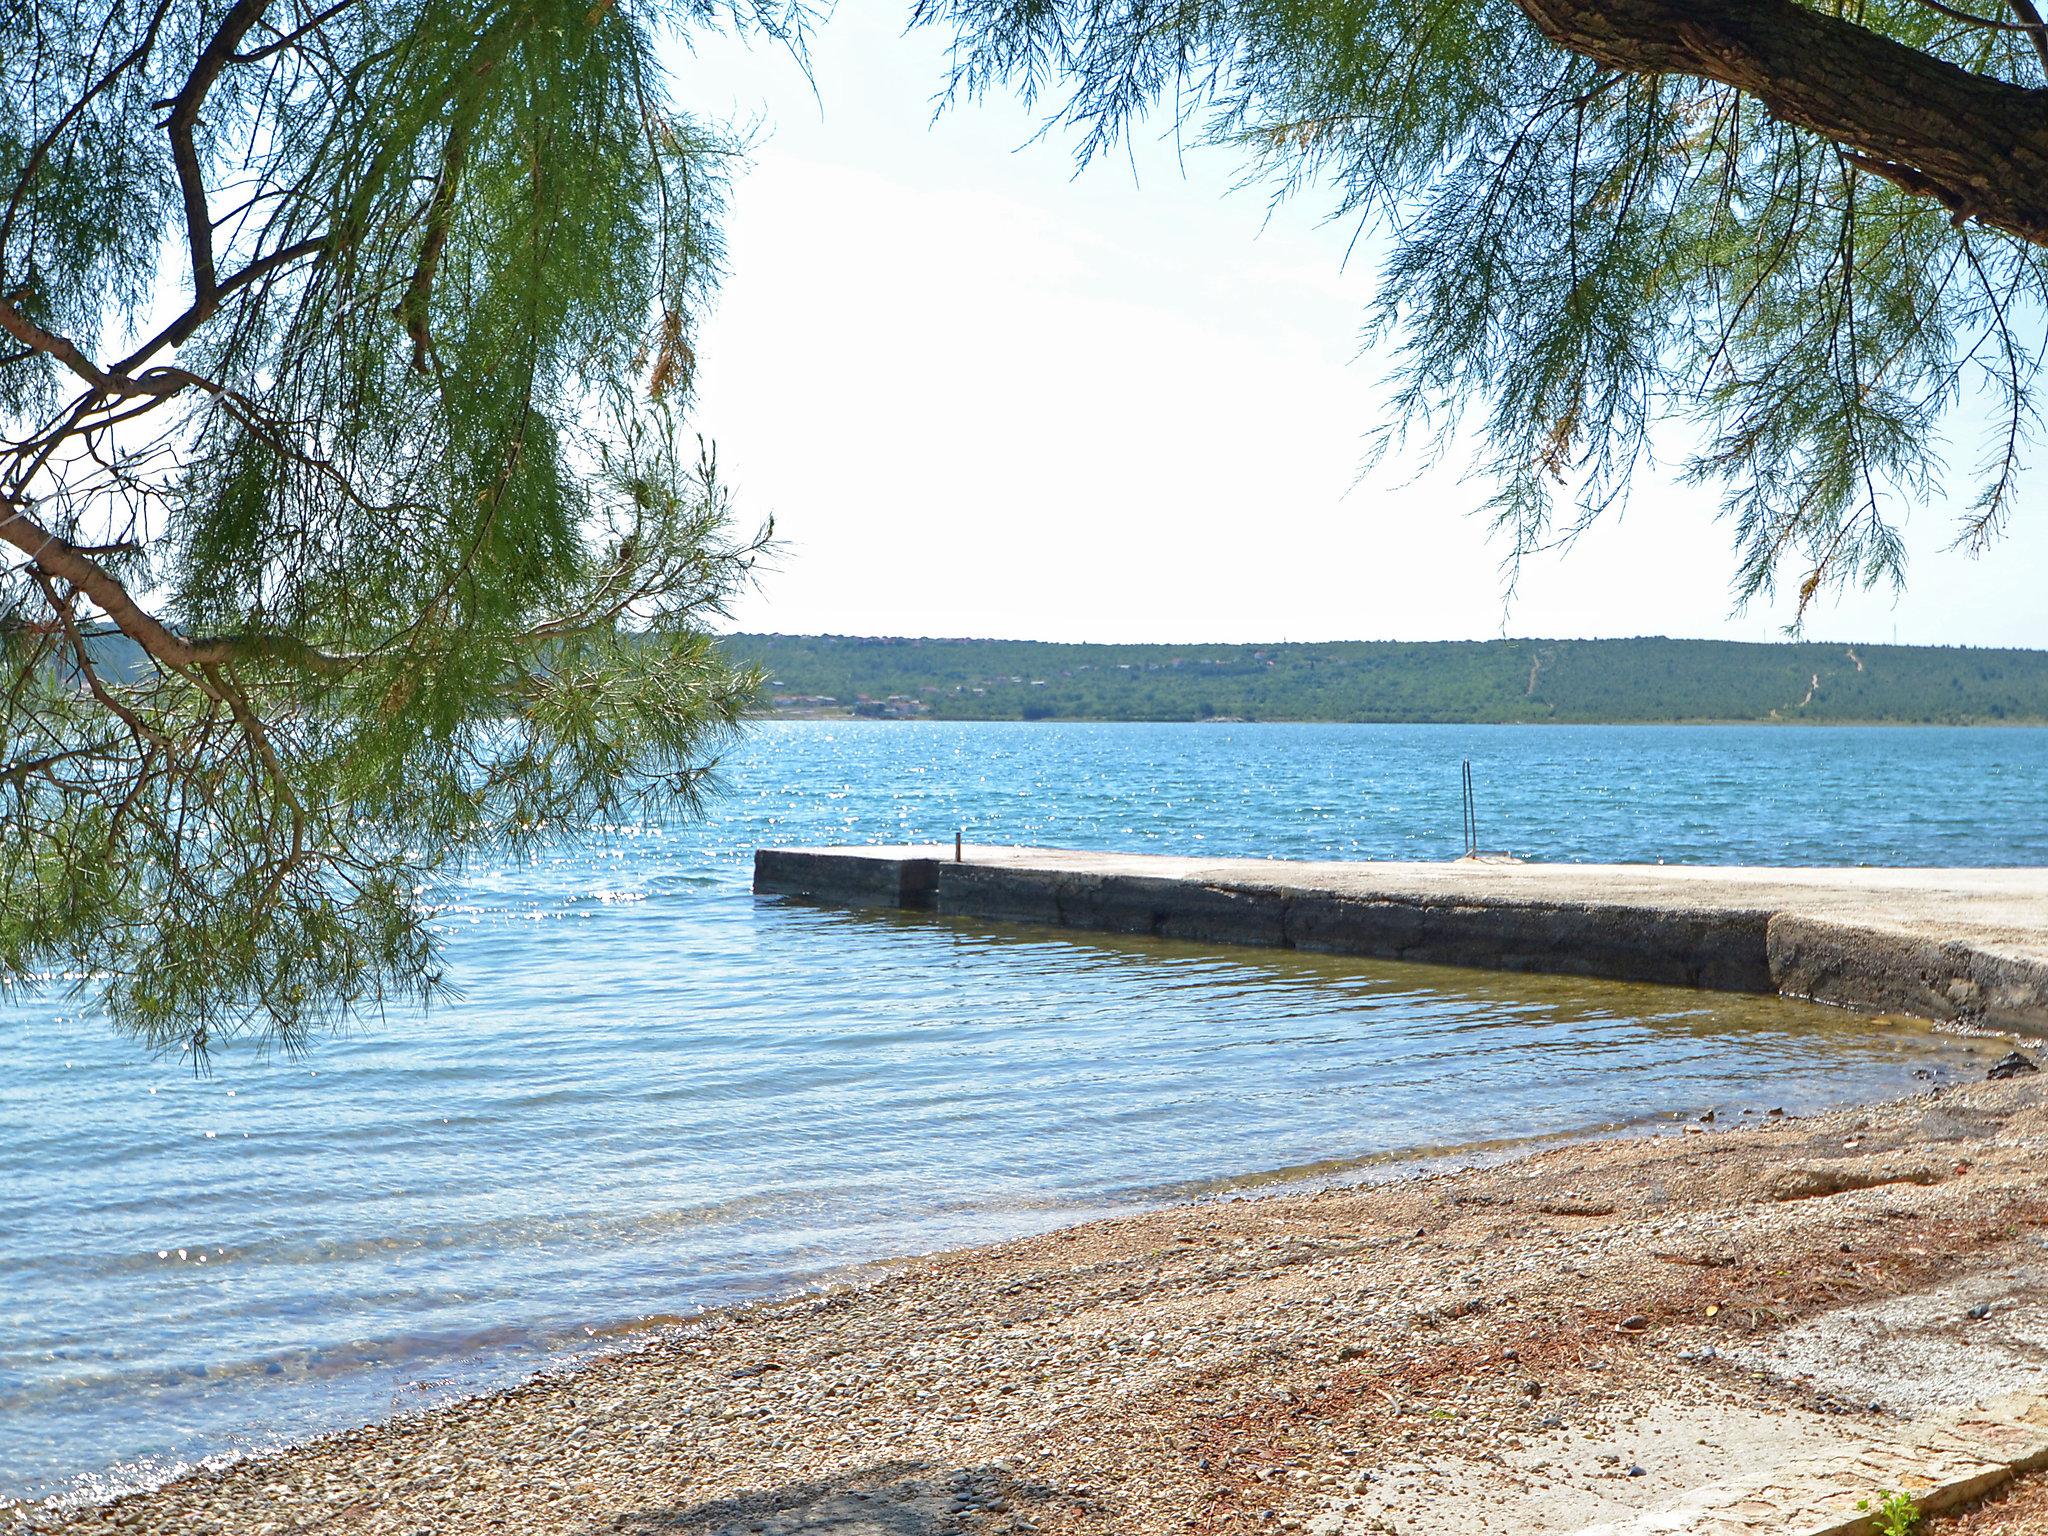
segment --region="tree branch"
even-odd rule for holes
[[[1958,222],[1972,218],[2036,244],[2048,245],[2048,92],[1978,75],[1853,23],[1788,0],[1515,0],[1545,37],[1563,47],[1616,69],[1642,74],[1677,73],[1713,80],[1757,98],[1778,118],[1828,139],[1857,156],[1859,164],[1944,205]]]
[[[413,366],[426,372],[432,347],[429,314],[432,285],[447,239],[472,137],[487,103],[491,75],[532,21],[530,14],[502,17],[480,39],[453,82],[449,98],[454,110],[443,146],[442,164],[430,202],[420,254],[396,312],[413,344]]]
[[[217,288],[211,212],[195,139],[199,113],[209,92],[245,37],[266,11],[270,0],[237,0],[200,54],[178,95],[169,102],[170,112],[166,125],[179,182],[191,261],[195,308],[210,308]]]
[[[2011,8],[2029,33],[2031,41],[2043,67],[2044,74],[2048,74],[2048,23],[2045,23],[2041,13],[2031,0],[2010,0]]]
[[[231,56],[231,61],[238,64],[256,63],[294,46],[317,31],[358,0],[335,0],[335,2],[313,16],[291,32],[278,35],[271,43],[245,53],[236,53]]]
[[[216,283],[209,300],[204,306],[196,302],[116,366],[114,372],[124,373],[166,346],[177,346],[190,337],[209,317],[219,302],[241,289],[255,284],[284,266],[323,251],[329,242],[325,235],[299,240],[253,260],[231,277]]]
[[[398,308],[398,315],[413,344],[413,366],[417,371],[427,372],[432,343],[429,317],[432,285],[450,231],[457,191],[465,168],[471,137],[484,100],[480,90],[472,96],[450,125],[444,147],[441,173],[429,206],[426,230],[416,264]]]
[[[310,671],[333,675],[350,669],[353,658],[332,655],[292,636],[263,634],[205,637],[194,641],[178,634],[140,606],[121,581],[74,544],[47,528],[23,506],[0,503],[0,540],[23,552],[38,571],[65,582],[91,600],[119,630],[163,666],[182,671],[221,666],[239,658],[278,660]]]
[[[0,298],[0,328],[30,349],[53,357],[105,396],[167,396],[182,390],[192,378],[188,373],[177,379],[169,375],[145,381],[108,371],[97,364],[69,339],[38,326],[11,303]]]
[[[108,741],[87,746],[52,752],[39,757],[19,760],[0,766],[0,782],[11,781],[19,785],[32,776],[42,774],[67,762],[88,758],[103,758],[113,756],[119,741]]]
[[[144,61],[153,50],[163,22],[170,10],[169,0],[160,0],[142,37],[131,50],[107,70],[97,82],[70,104],[22,161],[4,216],[0,216],[0,246],[4,246],[28,191],[53,148],[93,102],[126,72]]]

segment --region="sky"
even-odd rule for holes
[[[1624,517],[1601,524],[1567,551],[1526,562],[1511,602],[1504,596],[1500,546],[1474,511],[1486,497],[1456,458],[1429,472],[1397,457],[1364,474],[1365,436],[1379,423],[1384,361],[1359,346],[1375,272],[1313,188],[1274,210],[1226,151],[1178,148],[1158,124],[1128,154],[1076,173],[1070,142],[1011,99],[933,111],[946,66],[941,35],[900,32],[907,5],[868,2],[829,19],[812,41],[810,78],[782,51],[715,39],[674,61],[678,100],[691,110],[755,127],[728,220],[731,275],[701,338],[698,428],[713,442],[744,519],[775,518],[778,561],[733,614],[736,628],[782,632],[1168,642],[1665,635],[1757,640],[1783,638],[1790,602],[1732,607],[1733,549],[1711,490],[1683,486],[1669,463],[1639,475]],[[1805,628],[1818,640],[2048,647],[2048,509],[2027,494],[2011,534],[1984,559],[1949,550],[1953,512],[1931,505],[1906,514],[1909,586],[1820,600]]]

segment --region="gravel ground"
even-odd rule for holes
[[[1606,1445],[1615,1424],[1657,1405],[1741,1405],[1816,1424],[1897,1413],[1883,1401],[1842,1402],[1735,1363],[1792,1323],[2040,1259],[2047,1220],[2048,1083],[2037,1077],[1958,1088],[1826,1117],[1558,1147],[1512,1163],[1382,1185],[1193,1204],[887,1267],[872,1283],[709,1317],[638,1351],[443,1410],[336,1436],[87,1510],[14,1512],[16,1526],[72,1532],[159,1531],[191,1536],[512,1532],[799,1536],[1038,1536],[1321,1528],[1365,1491],[1403,1515],[1377,1529],[1438,1531],[1424,1487],[1406,1504],[1391,1477],[1483,1490],[1524,1446],[1582,1430],[1585,1477],[1654,1476]],[[2048,1530],[2041,1493],[2031,1482],[2007,1502],[2019,1523],[1999,1525],[1998,1504],[1938,1530],[1945,1536]]]
[[[2034,1474],[2007,1485],[1967,1512],[1926,1522],[1918,1536],[2039,1536],[2048,1531],[2048,1474]]]

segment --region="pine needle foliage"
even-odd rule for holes
[[[1392,406],[1373,440],[1376,454],[1410,436],[1432,456],[1470,444],[1513,572],[1524,554],[1568,540],[1621,501],[1657,442],[1690,444],[1681,472],[1721,488],[1739,556],[1738,602],[1794,584],[1799,615],[1822,590],[1902,580],[1901,516],[1934,494],[1963,489],[1959,544],[1983,550],[2014,511],[2038,420],[2048,233],[2048,34],[2029,0],[1972,9],[1921,0],[1799,4],[1782,0],[917,0],[917,21],[953,34],[953,96],[1013,87],[1074,138],[1083,162],[1115,147],[1153,111],[1178,131],[1243,152],[1249,181],[1335,193],[1335,213],[1384,254],[1366,335],[1391,357]],[[1981,436],[1961,477],[1943,459],[1955,431]]]
[[[423,891],[471,856],[622,819],[687,812],[758,681],[711,645],[706,625],[749,578],[763,536],[738,533],[712,457],[685,433],[696,325],[721,269],[720,212],[734,141],[671,106],[657,53],[701,27],[746,27],[802,49],[805,15],[771,0],[0,0],[0,691],[0,978],[70,974],[125,1028],[160,1047],[193,1049],[243,1031],[295,1048],[314,1031],[442,988]]]

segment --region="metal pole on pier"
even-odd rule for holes
[[[1463,828],[1465,843],[1465,857],[1476,858],[1478,851],[1478,842],[1476,828],[1476,801],[1472,771],[1469,759],[1464,759],[1462,765]]]

